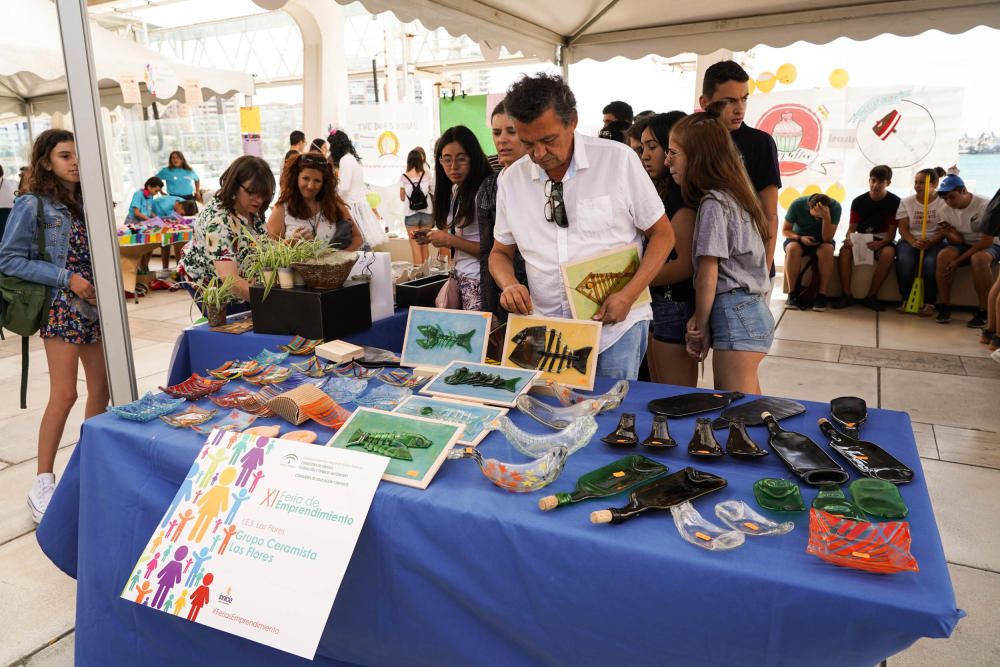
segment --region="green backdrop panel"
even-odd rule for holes
[[[457,96],[453,101],[450,97],[439,99],[440,117],[440,132],[457,125],[464,125],[473,131],[485,153],[491,155],[496,153],[491,136],[491,132],[486,123],[486,115],[487,95],[469,95],[465,97]]]

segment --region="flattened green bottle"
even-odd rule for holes
[[[607,465],[583,475],[577,480],[575,490],[570,493],[559,493],[541,498],[538,507],[545,512],[561,506],[589,499],[605,497],[624,492],[667,473],[668,467],[641,455],[630,455],[621,458]]]

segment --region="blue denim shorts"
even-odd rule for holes
[[[750,293],[744,290],[735,290],[716,294],[711,313],[710,322],[712,333],[712,348],[719,350],[747,351],[767,353],[773,341],[775,324],[774,319],[762,295]]]
[[[433,217],[431,214],[424,212],[416,212],[412,214],[404,217],[404,223],[406,227],[413,227],[420,228],[433,226]]]
[[[991,256],[991,265],[1000,262],[1000,245],[994,244],[985,249],[984,251]],[[971,248],[971,244],[953,244],[949,243],[947,247],[955,248],[959,255],[967,251]],[[961,266],[965,266],[971,264],[971,258],[967,258],[962,262]]]
[[[694,313],[695,307],[694,302],[668,300],[654,293],[652,303],[653,317],[652,332],[654,339],[661,342],[685,345],[685,335],[687,323]]]

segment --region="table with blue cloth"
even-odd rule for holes
[[[260,334],[249,332],[236,335],[211,331],[205,324],[183,330],[176,344],[166,386],[178,384],[194,373],[205,375],[208,369],[216,368],[224,361],[232,359],[249,359],[265,348],[278,352],[278,345],[290,343],[292,336],[284,335]],[[401,349],[409,310],[399,310],[387,318],[376,322],[372,328],[342,338],[347,341],[355,344],[396,351]],[[308,357],[291,357],[291,361],[301,360]]]
[[[957,606],[907,414],[873,409],[862,434],[883,446],[916,472],[915,482],[902,486],[919,572],[878,575],[834,566],[806,553],[809,516],[804,512],[770,518],[795,521],[795,530],[781,537],[752,537],[732,552],[708,552],[682,541],[668,512],[652,512],[620,525],[591,525],[590,511],[626,504],[627,495],[579,503],[545,513],[536,507],[540,496],[572,489],[577,478],[630,452],[603,445],[599,437],[615,428],[620,411],[598,416],[599,430],[589,445],[571,456],[560,478],[540,492],[513,495],[489,483],[470,460],[447,460],[426,491],[386,482],[380,485],[322,637],[315,662],[324,665],[747,665],[872,666],[924,637],[949,637],[962,614]],[[76,665],[306,665],[300,658],[118,598],[133,568],[205,439],[193,431],[172,429],[160,420],[138,425],[107,414],[88,420],[37,535],[45,554],[77,581]],[[639,452],[678,470],[690,465],[726,477],[729,486],[693,503],[712,522],[716,502],[741,499],[754,507],[752,482],[764,477],[793,478],[775,454],[756,461],[692,459],[685,451],[695,419],[671,419],[670,429],[680,448]],[[193,329],[185,333],[171,378],[258,352],[243,347],[248,338]],[[648,433],[652,418],[645,405],[651,399],[690,391],[677,387],[634,382],[621,410],[636,413],[640,439]],[[807,413],[782,421],[784,428],[805,433],[827,448],[815,421],[829,412],[826,404],[807,403]],[[527,461],[496,431],[479,444],[484,456],[515,462]],[[547,429],[514,410],[513,422],[538,434]],[[753,426],[750,435],[766,448],[766,429]],[[306,422],[325,441],[332,431]],[[612,381],[599,377],[595,391],[607,391]],[[816,490],[803,486],[807,504]],[[233,381],[224,391],[247,385]],[[367,391],[382,385],[373,378]]]

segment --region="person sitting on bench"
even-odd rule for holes
[[[815,194],[795,199],[787,210],[783,229],[785,256],[785,271],[792,281],[785,307],[799,307],[795,294],[802,257],[812,257],[817,261],[820,275],[820,286],[811,310],[824,311],[827,304],[827,292],[833,269],[834,241],[835,227],[839,222],[842,210],[840,204],[825,194]]]
[[[896,215],[901,199],[886,188],[891,184],[892,170],[888,165],[878,165],[871,169],[869,177],[869,191],[855,198],[852,203],[848,230],[839,255],[840,278],[842,289],[841,297],[833,305],[833,309],[842,309],[853,304],[851,282],[854,259],[852,233],[873,234],[873,239],[866,244],[874,252],[876,266],[867,294],[863,301],[864,306],[876,311],[885,310],[876,296],[892,268],[895,255]]]

